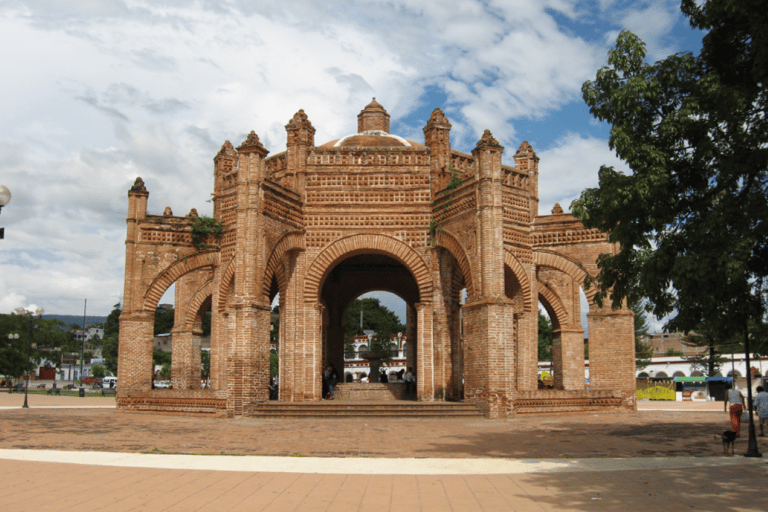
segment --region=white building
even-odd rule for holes
[[[365,331],[365,335],[354,337],[352,344],[354,348],[354,357],[345,357],[349,354],[345,354],[344,379],[345,382],[351,378],[352,381],[359,381],[364,377],[368,377],[368,373],[370,369],[368,361],[360,357],[360,354],[368,350],[374,335],[373,331]],[[385,370],[390,381],[396,380],[396,375],[400,370],[407,371],[406,364],[406,349],[407,341],[405,333],[398,333],[391,338],[391,358],[386,364],[382,364],[380,371]]]

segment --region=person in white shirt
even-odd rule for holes
[[[725,407],[730,416],[731,430],[736,433],[736,437],[740,437],[740,424],[744,401],[744,398],[740,391],[729,382],[726,385],[726,399],[723,406]],[[727,406],[730,402],[730,407]]]
[[[753,404],[756,409],[759,418],[760,436],[764,438],[764,426],[768,421],[768,391],[767,393],[761,385],[756,388],[757,394],[753,400]]]
[[[412,367],[408,367],[408,371],[406,373],[404,378],[405,380],[405,390],[406,394],[413,392],[415,393],[415,377],[412,370]]]

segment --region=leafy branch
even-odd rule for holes
[[[223,232],[223,226],[221,222],[216,219],[205,216],[200,217],[193,217],[190,219],[192,223],[192,243],[200,252],[208,250],[212,248],[206,243],[213,238],[220,238]]]

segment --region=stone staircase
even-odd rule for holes
[[[477,407],[472,403],[449,402],[421,402],[405,400],[371,401],[324,400],[312,402],[287,402],[271,401],[255,405],[250,412],[250,417],[269,418],[324,418],[328,419],[347,418],[396,418],[419,419],[450,418],[479,418],[484,417]]]

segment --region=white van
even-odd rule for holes
[[[116,388],[117,384],[117,377],[111,376],[107,376],[103,378],[102,384],[102,388],[108,389],[112,389]]]

